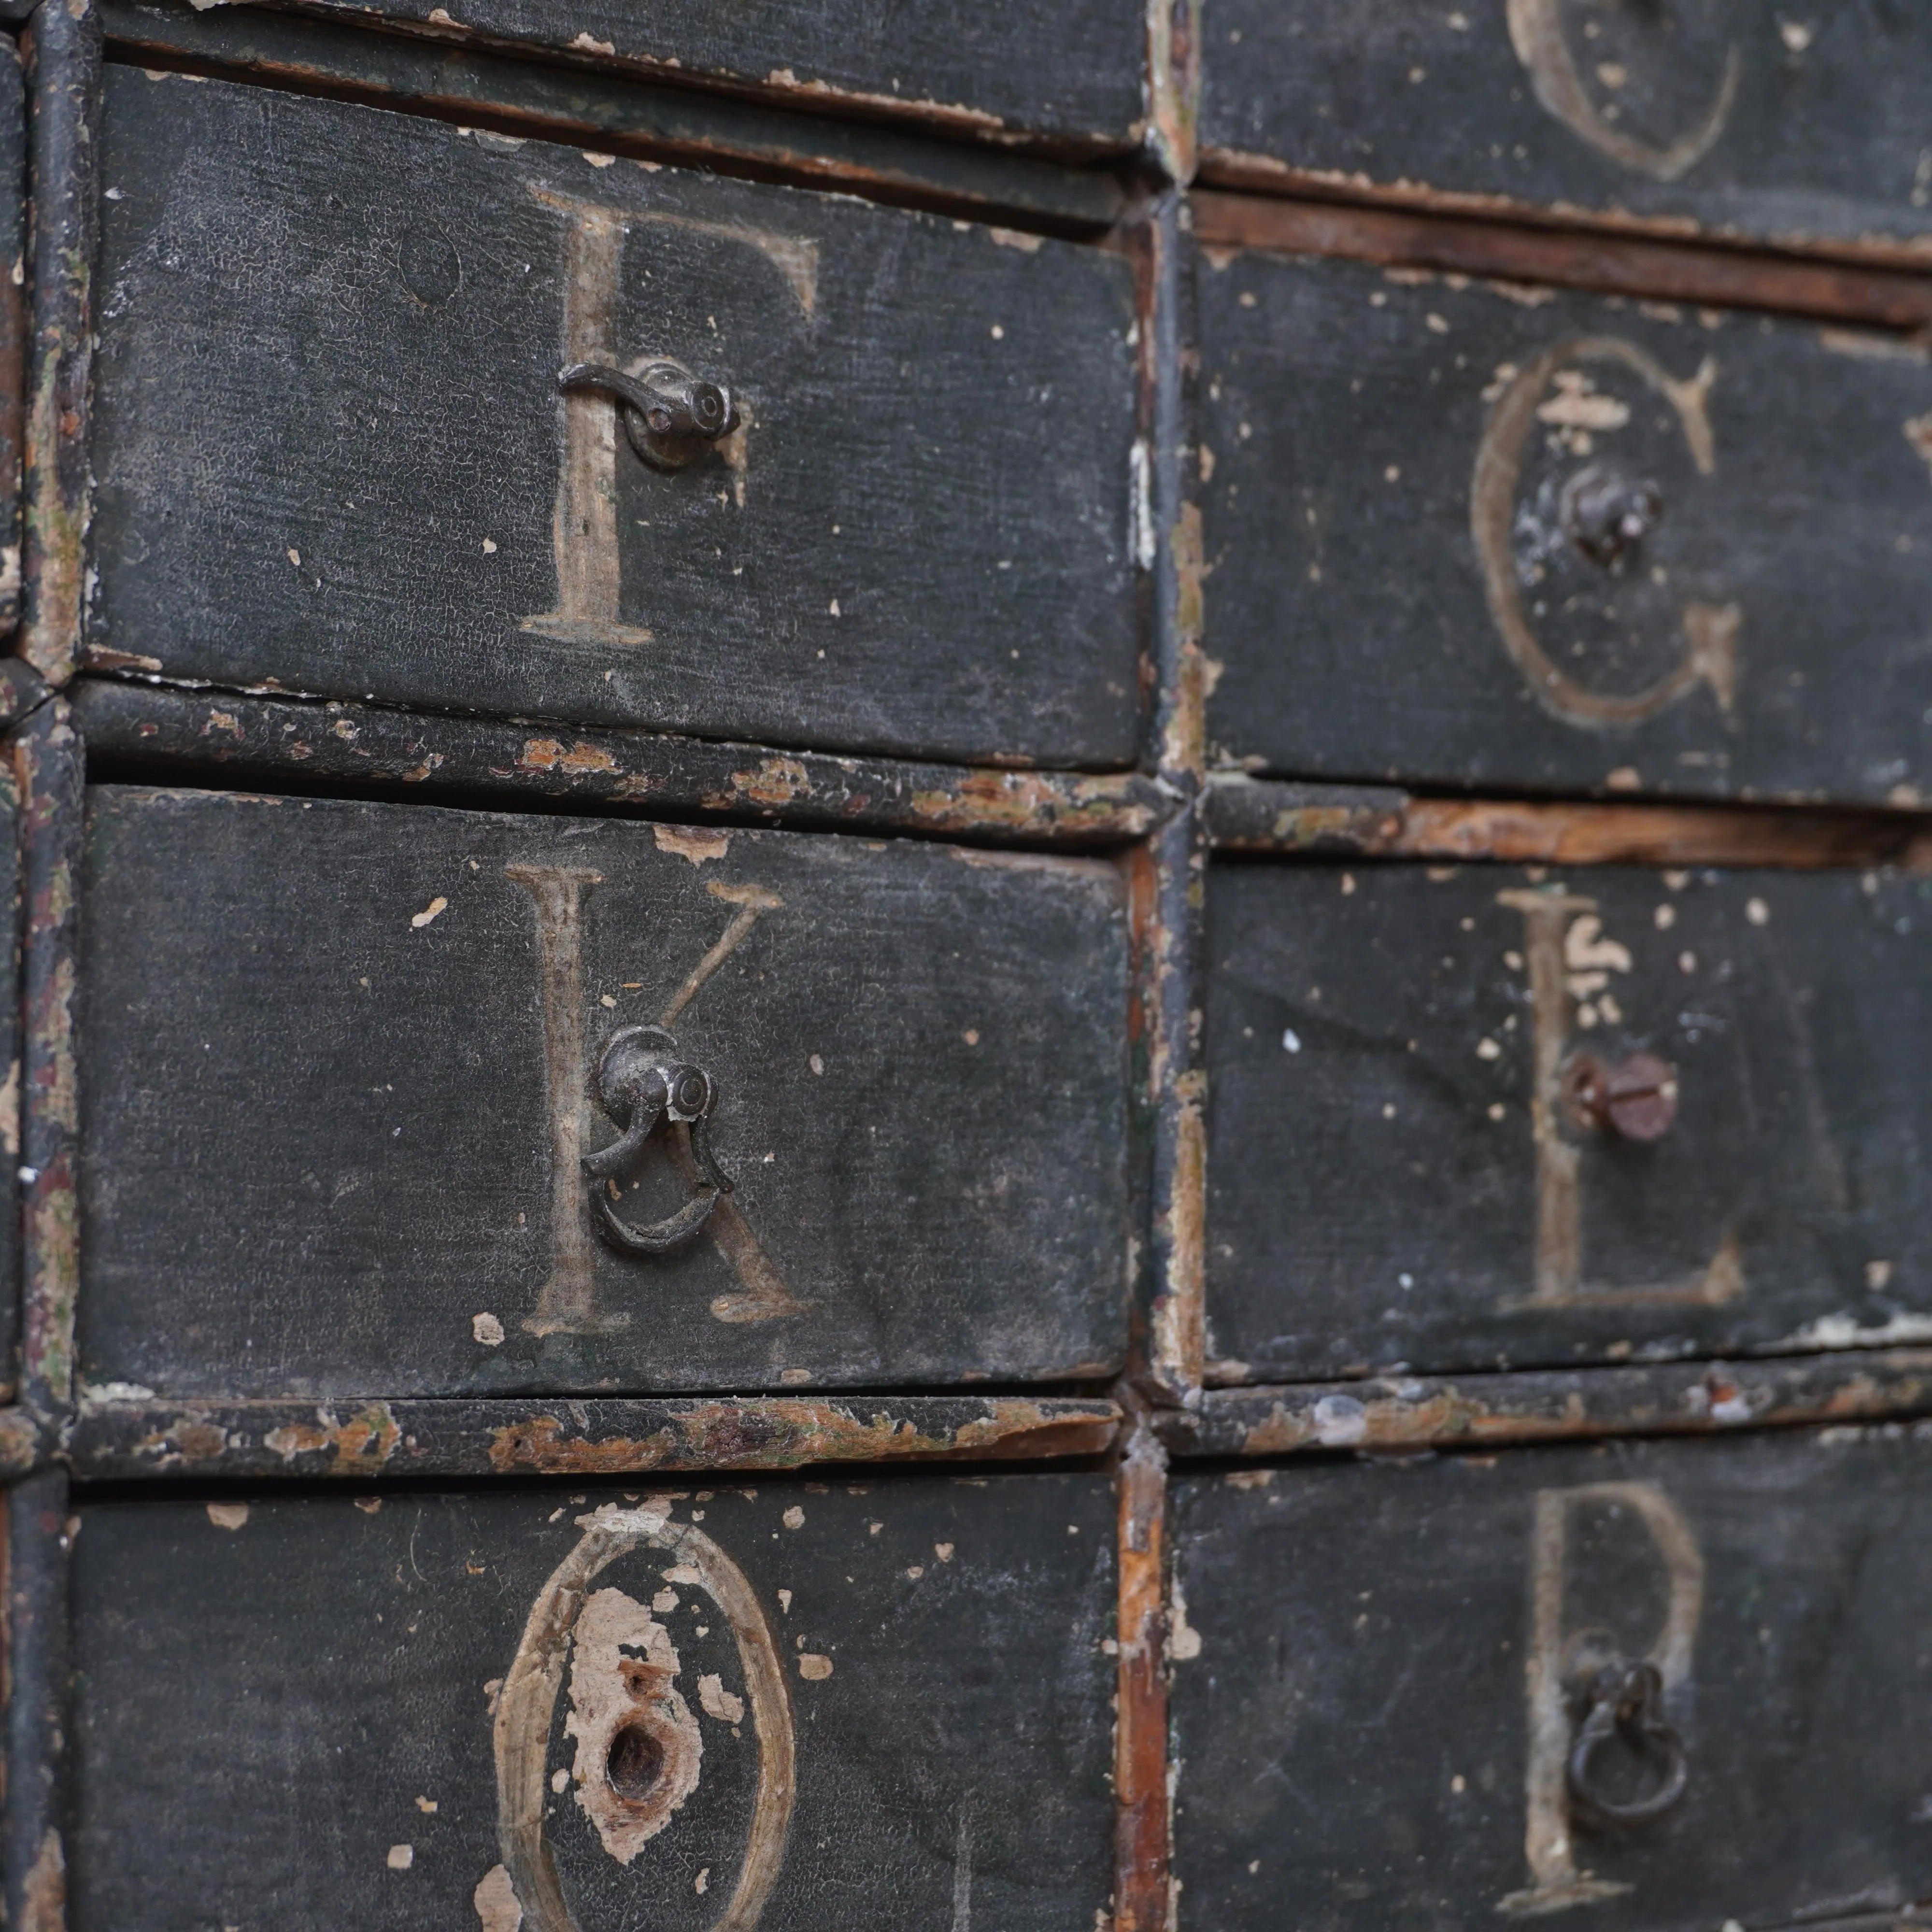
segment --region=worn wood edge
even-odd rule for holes
[[[1550,1443],[1615,1436],[1716,1434],[1747,1428],[1878,1422],[1932,1414],[1932,1348],[1910,1348],[1760,1359],[1606,1366],[1568,1371],[1522,1370],[1462,1375],[1390,1376],[1365,1381],[1208,1390],[1194,1410],[1161,1414],[1156,1424],[1165,1444],[1176,1457],[1283,1457],[1338,1450],[1400,1451]]]
[[[1000,844],[1114,847],[1143,838],[1175,808],[1159,780],[1138,772],[1083,773],[843,757],[644,732],[420,714],[350,704],[242,696],[88,676],[73,686],[74,707],[95,770],[169,782],[350,788],[412,799],[487,802],[500,808],[560,800],[581,811],[732,818],[739,822],[892,832]]]
[[[822,108],[802,112],[795,100],[751,98],[641,74],[592,70],[527,46],[507,54],[444,37],[350,26],[294,12],[238,8],[194,15],[124,0],[104,0],[110,57],[119,62],[230,80],[547,140],[793,185],[835,190],[893,204],[983,218],[990,214],[1048,232],[1090,236],[1111,227],[1127,206],[1127,190],[1115,172],[959,140],[913,127],[832,119]]]
[[[1135,1420],[1118,1471],[1119,1594],[1114,1766],[1116,1834],[1113,1932],[1169,1932],[1173,1917],[1172,1886],[1172,1795],[1168,1738],[1168,1618],[1166,1539],[1168,1466],[1162,1444],[1142,1418]]]
[[[86,576],[86,541],[92,496],[87,440],[93,338],[93,280],[99,232],[98,116],[102,43],[100,16],[93,0],[66,0],[38,9],[26,31],[29,76],[32,316],[23,439],[22,615],[18,650],[38,673],[56,686],[71,676],[80,646]]]
[[[66,1474],[55,1468],[15,1484],[8,1492],[4,1514],[4,1568],[6,1606],[4,1796],[0,1807],[0,1888],[6,1925],[23,1932],[60,1932],[65,1924],[68,1745],[70,1737],[69,1574],[73,1536]]]
[[[1356,206],[1482,220],[1550,232],[1559,230],[1744,254],[1766,260],[1840,262],[1850,267],[1913,274],[1932,268],[1932,236],[1911,238],[1876,236],[1850,238],[1792,233],[1760,234],[1734,228],[1702,226],[1693,218],[1642,215],[1562,200],[1544,204],[1479,192],[1442,189],[1411,181],[1378,182],[1359,172],[1299,168],[1269,157],[1207,144],[1198,150],[1195,179],[1202,187],[1274,200],[1299,199]]]
[[[0,635],[16,630],[20,615],[23,548],[26,362],[31,327],[24,270],[32,235],[22,230],[20,278],[10,273],[0,278],[0,489],[10,505],[0,523]],[[23,218],[28,207],[28,152],[32,132],[25,58],[16,40],[2,35],[8,43],[0,51],[0,64],[7,69],[1,85],[18,100],[23,119],[22,147],[6,152],[7,170],[0,177],[0,190],[15,198]]]
[[[60,1457],[77,1478],[87,1480],[372,1478],[591,1475],[789,1469],[826,1464],[1034,1461],[1104,1454],[1115,1444],[1122,1413],[1111,1400],[996,1396],[736,1396],[650,1399],[448,1398],[208,1402],[126,1397],[113,1390],[85,1394],[61,1438]]]
[[[1167,182],[1185,186],[1195,172],[1201,89],[1201,14],[1204,0],[1146,0],[1145,151]]]
[[[1428,269],[1519,284],[1550,284],[1666,302],[1765,310],[1911,332],[1932,326],[1932,273],[1912,274],[1844,265],[1794,262],[1780,256],[1598,234],[1559,231],[1432,214],[1348,208],[1331,203],[1268,200],[1209,190],[1194,196],[1196,238],[1205,250],[1257,250]]]
[[[56,698],[29,712],[10,739],[21,802],[22,899],[22,1112],[18,1175],[22,1234],[22,1394],[25,1406],[47,1425],[63,1416],[72,1396],[74,1327],[79,1280],[79,1086],[76,1040],[84,752],[66,703]]]
[[[1140,229],[1144,430],[1136,488],[1141,503],[1138,555],[1152,605],[1150,673],[1155,692],[1148,758],[1178,808],[1135,856],[1129,872],[1136,994],[1130,1028],[1147,1125],[1146,1240],[1135,1298],[1133,1376],[1162,1401],[1187,1401],[1199,1385],[1204,1328],[1205,1084],[1199,1017],[1207,844],[1199,803],[1205,768],[1207,668],[1202,641],[1204,556],[1192,467],[1183,458],[1194,442],[1195,384],[1185,346],[1195,340],[1192,278],[1185,272],[1182,196],[1169,192]]]
[[[1130,154],[1144,134],[1138,122],[1116,130],[1046,130],[1014,123],[973,105],[849,88],[778,70],[760,76],[698,68],[644,53],[626,53],[580,34],[570,39],[524,40],[452,20],[418,20],[350,0],[254,0],[263,10],[347,20],[382,33],[448,46],[490,50],[524,62],[541,58],[574,68],[663,80],[686,89],[784,106],[818,115],[833,114],[902,124],[951,136],[1076,158]]]
[[[0,1407],[0,1480],[12,1480],[45,1466],[50,1459],[47,1453],[56,1443],[55,1432],[42,1418],[20,1404]]]
[[[1641,803],[1418,799],[1388,788],[1299,784],[1217,773],[1207,787],[1204,804],[1210,839],[1216,851],[1570,865],[1620,863],[1805,868],[1891,866],[1916,872],[1932,869],[1932,815],[1916,811],[1777,806],[1751,803],[1690,806]]]

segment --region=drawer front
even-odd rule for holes
[[[1932,1136],[1917,1044],[1928,1037],[1932,882],[1903,875],[1578,869],[1558,876],[1498,867],[1339,868],[1222,864],[1210,888],[1208,1342],[1222,1379],[1296,1380],[1379,1369],[1527,1366],[1736,1350],[1774,1352],[1932,1339],[1932,1220],[1920,1153]]]
[[[1136,740],[1138,646],[1129,532],[1135,400],[1132,271],[1119,255],[790,190],[716,180],[358,106],[116,68],[107,77],[92,661],[100,665],[424,706],[652,724],[768,742],[1084,765],[1131,761]],[[704,399],[678,398],[660,437],[649,412],[688,377],[727,392],[738,426],[713,440],[678,429]],[[668,363],[656,392],[560,387],[563,370],[603,368],[640,380]]]
[[[1262,0],[1228,0],[1216,5],[1204,37],[1202,138],[1215,172],[1249,156],[1250,174],[1377,185],[1400,197],[1462,196],[1484,207],[1532,202],[1772,240],[1921,246],[1932,233],[1932,166],[1925,163],[1923,102],[1932,86],[1932,25],[1918,10],[1868,3],[1798,10],[1764,0],[1678,0],[1657,7],[1624,6],[1609,0],[1510,0],[1507,6],[1388,8],[1335,0],[1286,10]]]
[[[1102,862],[996,856],[934,845],[109,788],[92,793],[84,890],[82,1374],[169,1394],[421,1394],[913,1382],[1104,1374],[1120,1355],[1125,1317],[1125,942],[1118,874]],[[586,1172],[631,1130],[646,1138]]]
[[[1292,1922],[1318,1932],[1388,1926],[1464,1927],[1570,1912],[1600,1932],[1662,1932],[1827,1921],[1876,1928],[1932,1888],[1932,1682],[1923,1609],[1932,1521],[1932,1442],[1922,1430],[1617,1448],[1190,1479],[1178,1486],[1177,1585],[1186,1606],[1172,1707],[1181,1769],[1175,1834],[1184,1924],[1238,1931]],[[1654,1672],[1624,1720],[1602,1717],[1601,1674]],[[1681,1766],[1682,1792],[1648,1818],[1616,1815],[1666,1797]]]
[[[77,1799],[67,1922],[76,1930],[207,1924],[526,1929],[632,1925],[841,1928],[980,1922],[1059,1932],[1104,1917],[1109,1893],[1112,1569],[1109,1484],[1091,1476],[948,1483],[765,1486],[674,1496],[452,1493],[82,1506],[74,1576]]]
[[[638,0],[589,0],[562,16],[544,0],[470,0],[454,38],[472,45],[478,36],[527,43],[612,64],[669,71],[680,79],[716,79],[800,101],[820,112],[845,105],[988,138],[1030,131],[1100,151],[1132,145],[1141,131],[1146,22],[1143,8],[1132,0],[1068,0],[1047,20],[1030,7],[1006,0],[978,11],[968,30],[944,13],[878,0],[842,0],[837,6],[752,10],[727,4],[638,4]],[[306,10],[361,21],[452,28],[447,11],[424,0],[313,0]]]
[[[1341,262],[1216,254],[1201,267],[1207,649],[1222,668],[1208,712],[1211,735],[1226,757],[1292,775],[1914,802],[1929,781],[1924,720],[1932,701],[1922,615],[1932,580],[1932,365],[1896,344],[1790,322],[1416,278]]]

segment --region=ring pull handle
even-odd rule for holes
[[[1586,1812],[1600,1822],[1636,1826],[1656,1820],[1681,1801],[1688,1782],[1688,1755],[1681,1736],[1663,1714],[1661,1678],[1654,1664],[1616,1660],[1598,1669],[1582,1692],[1587,1707],[1567,1763],[1567,1782],[1570,1795]],[[1613,1798],[1599,1784],[1600,1756],[1613,1740],[1620,1740],[1625,1749],[1654,1767],[1656,1781],[1646,1795],[1630,1798]]]
[[[709,1144],[708,1121],[717,1100],[717,1084],[706,1071],[679,1058],[675,1038],[662,1026],[640,1025],[621,1028],[607,1041],[599,1064],[597,1084],[599,1102],[606,1114],[622,1130],[620,1139],[582,1159],[596,1227],[606,1240],[622,1252],[656,1254],[677,1247],[701,1229],[721,1197],[734,1191],[734,1184],[720,1167]],[[608,1184],[631,1178],[652,1136],[662,1123],[686,1129],[694,1170],[689,1198],[672,1214],[642,1227],[628,1222],[616,1214],[608,1194]]]
[[[568,365],[559,374],[558,386],[564,392],[602,392],[614,396],[633,451],[648,465],[663,471],[680,470],[738,426],[739,414],[729,388],[699,379],[688,367],[667,358],[651,362],[634,377],[609,365],[586,362]]]

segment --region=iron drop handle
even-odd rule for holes
[[[708,1123],[718,1097],[717,1084],[706,1071],[679,1058],[676,1040],[666,1028],[652,1024],[622,1028],[607,1041],[599,1064],[597,1085],[599,1102],[606,1114],[622,1130],[620,1138],[581,1160],[596,1226],[604,1238],[621,1252],[653,1254],[667,1252],[694,1236],[704,1225],[722,1197],[733,1192],[735,1184],[719,1166],[708,1144]],[[660,1123],[687,1127],[693,1168],[691,1196],[671,1215],[640,1228],[622,1220],[614,1212],[606,1184],[631,1177]]]
[[[682,364],[664,358],[650,362],[636,377],[606,364],[585,362],[570,365],[559,373],[558,387],[566,392],[606,392],[615,398],[628,441],[640,459],[656,469],[670,470],[682,468],[737,426],[739,414],[729,388],[700,380]]]
[[[1586,1708],[1565,1768],[1570,1794],[1589,1816],[1614,1825],[1635,1825],[1653,1821],[1677,1804],[1684,1795],[1688,1780],[1688,1756],[1682,1738],[1663,1714],[1661,1677],[1654,1664],[1617,1660],[1600,1667],[1582,1690]],[[1616,1738],[1630,1751],[1656,1766],[1656,1780],[1647,1793],[1633,1798],[1613,1798],[1599,1783],[1598,1766],[1600,1752]]]

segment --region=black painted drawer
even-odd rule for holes
[[[407,1394],[914,1383],[1104,1374],[1119,1359],[1126,1318],[1126,940],[1118,873],[1106,862],[991,855],[940,845],[107,787],[92,793],[84,889],[82,1373],[166,1395]],[[620,1252],[604,1221],[646,1230],[707,1198],[688,1128],[661,1119],[627,1172],[586,1180],[581,1157],[616,1143],[632,1102],[608,1112],[596,1086],[610,1036],[637,1026],[669,1028],[675,1045],[640,1042],[716,1082],[706,1132],[732,1191],[689,1238],[661,1252]]]
[[[1932,232],[1932,166],[1925,161],[1923,104],[1932,87],[1932,23],[1919,8],[1875,0],[1798,8],[1774,0],[1673,0],[1639,7],[1612,0],[1509,0],[1509,4],[1389,8],[1351,0],[1282,8],[1264,0],[1229,0],[1215,7],[1204,34],[1202,136],[1211,170],[1286,184],[1370,185],[1409,200],[1448,196],[1487,210],[1516,203],[1661,219],[1714,233],[1838,244],[1920,244]]]
[[[1932,1215],[1923,1160],[1932,1124],[1918,1046],[1931,1029],[1932,881],[1910,875],[1580,868],[1558,876],[1500,867],[1306,866],[1226,862],[1214,868],[1209,894],[1208,1310],[1211,1376],[1223,1380],[1296,1380],[1382,1369],[1526,1366],[1742,1350],[1774,1352],[1932,1338]],[[1676,1118],[1658,1139],[1634,1113],[1597,1125],[1583,1083],[1592,1061],[1605,1077],[1650,1054],[1675,1087]]]
[[[1104,1917],[1109,1894],[1112,1574],[1111,1486],[1104,1476],[740,1487],[664,1496],[523,1491],[83,1505],[75,1556],[76,1807],[67,1924],[80,1928],[384,1926],[555,1928],[626,1925],[849,1928],[979,1923],[1058,1931]]]
[[[1798,1435],[1187,1478],[1177,1486],[1177,1588],[1186,1602],[1173,1702],[1179,1777],[1175,1870],[1192,1924],[1225,1928],[1468,1928],[1570,1911],[1603,1932],[1661,1932],[1821,1922],[1878,1928],[1932,1885],[1932,1650],[1923,1611],[1932,1510],[1932,1441],[1920,1429]],[[1681,1741],[1688,1776],[1680,1798],[1648,1822],[1612,1822],[1586,1803],[1638,1804],[1666,1788],[1672,1753],[1662,1736],[1634,1750],[1621,1728],[1588,1749],[1577,1798],[1568,1771],[1591,1706],[1586,1673],[1617,1658],[1658,1670],[1661,1717]]]
[[[457,21],[427,0],[304,0],[304,10],[370,23],[418,26],[463,46],[508,42],[590,62],[751,90],[813,108],[910,119],[952,133],[1004,141],[1027,133],[1084,152],[1117,151],[1136,142],[1142,128],[1146,25],[1143,9],[1130,0],[1066,0],[1048,19],[1018,0],[999,0],[967,16],[880,0],[749,8],[724,0],[670,4],[654,0],[592,0],[563,11],[538,0],[469,0]]]
[[[106,82],[92,658],[95,664],[438,707],[660,725],[762,742],[1089,765],[1132,761],[1138,711],[1130,476],[1136,428],[1133,274],[1122,255],[789,189],[728,182],[359,106],[113,67]],[[608,393],[560,389],[560,371],[588,363],[638,371],[665,357],[733,394],[740,427],[670,472],[639,455]]]
[[[1209,710],[1210,733],[1225,758],[1292,776],[1914,802],[1928,787],[1932,668],[1923,646],[1932,577],[1932,365],[1896,340],[1730,312],[1682,310],[1312,260],[1215,252],[1201,264],[1207,650],[1222,668]],[[1626,514],[1642,537],[1622,542],[1612,526]]]

